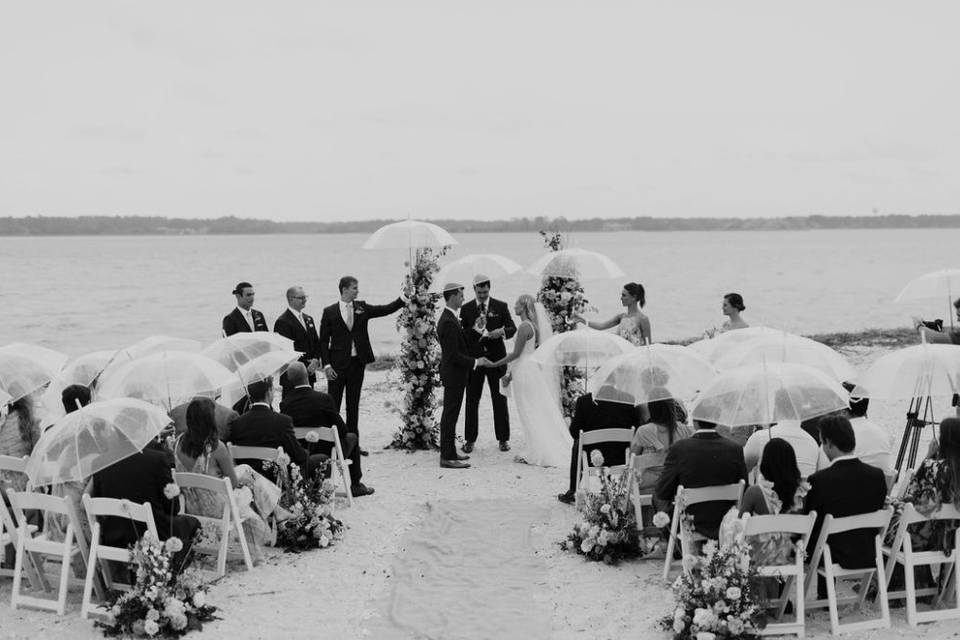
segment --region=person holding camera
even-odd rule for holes
[[[953,344],[960,345],[960,328],[951,328],[945,332],[942,328],[942,321],[936,321],[936,323],[926,322],[920,319],[914,319],[914,327],[927,343]],[[960,321],[960,297],[953,304],[958,321]]]

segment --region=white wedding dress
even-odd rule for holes
[[[526,445],[521,455],[527,463],[540,466],[564,467],[569,464],[572,441],[562,414],[559,397],[559,382],[549,370],[545,370],[532,358],[536,345],[532,338],[526,342],[520,356],[508,366],[513,378],[505,390],[508,396],[512,421],[519,425],[525,436]]]

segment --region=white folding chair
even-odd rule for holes
[[[90,619],[91,615],[108,616],[106,610],[93,604],[91,598],[96,576],[99,572],[108,590],[129,590],[131,586],[114,580],[109,565],[109,561],[128,564],[133,561],[132,552],[127,548],[109,546],[102,543],[100,517],[118,517],[141,523],[146,527],[145,535],[149,534],[159,540],[152,510],[149,503],[137,504],[130,501],[110,498],[94,498],[84,493],[82,501],[91,529],[91,539],[81,611],[81,617]]]
[[[743,533],[746,538],[759,535],[778,533],[798,537],[793,550],[793,560],[786,563],[774,565],[760,565],[757,570],[761,576],[786,579],[778,608],[777,623],[768,623],[759,635],[795,634],[801,638],[805,635],[804,588],[804,562],[805,550],[816,519],[816,511],[807,515],[783,514],[751,516],[745,519]],[[790,589],[794,589],[794,601],[795,621],[789,622],[781,622],[788,602],[790,602]]]
[[[960,565],[960,530],[954,531],[952,543],[954,552],[948,555],[939,550],[925,551],[914,551],[908,527],[915,524],[941,520],[960,520],[960,511],[951,504],[943,504],[939,511],[927,517],[917,512],[913,504],[906,503],[902,513],[892,546],[883,549],[883,553],[888,556],[885,579],[888,586],[897,564],[903,565],[905,589],[887,593],[889,600],[906,599],[906,618],[910,626],[916,626],[920,623],[960,618],[960,590],[953,589],[953,607],[920,612],[917,609],[917,596],[937,595],[941,601],[948,588],[949,575],[957,576]],[[915,583],[914,568],[918,566],[932,566],[937,565],[941,566],[940,579],[941,587],[933,587],[917,589]]]
[[[232,458],[235,462],[239,460],[253,459],[268,462],[276,462],[280,454],[281,449],[277,447],[245,446],[240,446],[228,443],[229,450]]]
[[[204,526],[208,525],[218,530],[218,543],[216,547],[196,543],[192,548],[194,552],[217,557],[217,577],[225,576],[228,557],[243,559],[247,570],[251,570],[253,565],[246,539],[244,535],[237,502],[229,478],[217,478],[203,474],[176,472],[174,476],[174,482],[183,489],[191,489],[199,491],[206,491],[218,496],[224,505],[222,515],[218,518],[199,514],[188,511],[186,502],[181,492],[182,514],[193,516]],[[229,546],[232,538],[236,540],[240,549],[239,553],[230,553]]]
[[[17,531],[16,556],[11,603],[14,609],[24,606],[56,611],[60,616],[65,613],[67,592],[71,582],[79,586],[81,580],[71,581],[70,574],[74,560],[78,555],[85,570],[88,560],[87,544],[74,503],[70,499],[32,492],[16,492],[10,489],[7,493],[16,518],[20,525]],[[40,558],[53,557],[60,563],[59,582],[55,600],[25,595],[21,591],[23,573],[25,569],[30,573],[29,568],[33,560],[39,572],[38,577],[43,590],[47,592],[47,583],[42,571],[43,565]],[[54,514],[65,517],[67,521],[64,539],[60,541],[49,540],[45,535],[34,535],[26,525],[25,513],[29,510],[41,511],[46,518]]]
[[[679,537],[683,560],[687,560],[690,554],[695,554],[697,550],[686,548],[680,535],[680,521],[684,516],[687,507],[704,502],[730,502],[738,505],[743,494],[745,483],[741,479],[738,483],[697,488],[686,488],[681,485],[677,488],[674,504],[673,515],[671,521],[664,567],[663,579],[668,582],[673,563],[673,553]],[[692,532],[690,541],[699,543],[705,540],[705,536]],[[683,562],[684,572],[686,569],[688,562]]]
[[[0,455],[0,576],[14,577],[15,569],[9,566],[4,566],[6,545],[16,545],[17,533],[17,522],[14,518],[12,512],[8,510],[4,501],[9,490],[16,490],[5,478],[21,476],[25,480],[27,491],[31,488],[25,472],[28,457],[19,458],[14,456]],[[46,590],[47,586],[45,582],[38,584],[34,582],[37,577],[38,567],[31,554],[27,554],[27,572],[32,586]],[[38,528],[34,525],[28,525],[28,533],[32,535]]]
[[[885,571],[882,555],[882,541],[893,511],[891,507],[883,510],[852,516],[836,518],[829,514],[824,519],[820,535],[810,559],[805,590],[807,597],[806,605],[807,609],[829,607],[832,634],[837,635],[844,632],[890,627],[890,616],[886,588]],[[845,569],[833,561],[828,539],[831,535],[861,529],[874,529],[875,563],[869,568]],[[876,577],[878,585],[878,600],[882,612],[879,618],[841,624],[839,620],[839,608],[840,604],[855,603],[862,610],[871,581]],[[837,597],[837,580],[860,580],[859,594],[843,597]],[[821,575],[826,581],[827,596],[825,600],[816,598],[817,579]]]
[[[304,440],[311,431],[317,433],[319,441],[331,443],[331,454],[330,458],[331,470],[331,480],[337,482],[333,475],[333,470],[336,469],[344,487],[343,491],[337,491],[335,495],[347,498],[348,506],[352,506],[353,499],[349,474],[346,468],[352,465],[352,460],[345,459],[339,437],[339,432],[336,424],[329,427],[294,427],[296,438]]]
[[[628,462],[628,472],[630,475],[630,499],[633,505],[635,511],[638,530],[644,530],[644,524],[642,514],[642,507],[648,506],[653,507],[653,494],[640,494],[639,487],[639,480],[642,469],[639,468],[639,457],[631,453]]]
[[[589,482],[591,477],[598,477],[602,468],[614,473],[627,471],[627,464],[619,465],[604,465],[600,467],[591,466],[588,453],[584,450],[586,446],[593,446],[597,445],[623,443],[625,448],[624,461],[628,461],[630,453],[629,446],[632,441],[634,430],[630,428],[609,428],[590,431],[581,431],[578,438],[578,444],[575,494],[576,498],[576,507],[580,507],[580,491],[581,485],[585,485],[589,491]]]

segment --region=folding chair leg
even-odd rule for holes
[[[783,592],[779,602],[777,613],[777,621],[781,621],[786,612],[786,608],[790,601],[790,592],[791,588],[796,587],[798,601],[802,601],[801,586],[794,575],[789,575],[783,585]]]
[[[668,536],[668,540],[664,565],[663,577],[664,581],[669,581],[669,575],[672,567],[673,557],[676,545],[677,537],[676,510],[675,508],[674,516]]]
[[[81,611],[81,617],[88,620],[93,609],[91,599],[93,584],[97,573],[98,561],[96,555],[98,542],[93,541],[90,548],[88,558],[86,575],[84,583]]]
[[[231,519],[233,522],[235,534],[237,537],[245,565],[248,571],[253,569],[253,565],[248,546],[243,530],[241,521],[239,519],[238,514],[232,512]]]
[[[918,625],[917,615],[916,596],[917,598],[914,571],[914,567],[909,556],[905,559],[904,570],[906,597],[906,617],[909,625],[913,627]]]
[[[835,577],[833,573],[833,566],[832,559],[828,557],[824,563],[826,576],[825,577],[828,601],[828,605],[832,635],[839,635],[840,631],[839,615],[838,608]]]
[[[61,566],[57,607],[57,611],[58,615],[64,615],[66,608],[66,600],[69,583],[69,577],[72,565],[69,551],[72,545],[72,536],[68,535],[64,546],[64,554],[61,560]]]
[[[347,499],[348,506],[353,507],[353,500],[352,491],[350,486],[349,475],[345,471],[343,461],[338,461],[337,465],[337,469],[342,481]]]

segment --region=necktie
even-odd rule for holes
[[[480,303],[479,309],[479,313],[480,317],[484,317],[485,319],[486,313],[486,307],[485,303]]]
[[[352,330],[354,321],[354,312],[352,303],[346,306],[346,323],[349,330]]]

